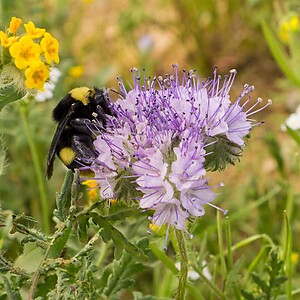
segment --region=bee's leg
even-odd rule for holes
[[[93,142],[93,137],[87,134],[77,134],[79,135],[74,135],[72,138],[72,148],[76,153],[76,158],[74,162],[73,163],[72,168],[76,168],[81,167],[87,164],[89,165],[93,161],[97,158],[97,154],[94,147]]]
[[[85,135],[90,135],[94,132],[100,131],[99,130],[99,126],[90,120],[86,118],[75,118],[77,119],[72,119],[70,122],[70,126],[75,130],[80,133],[87,134]]]

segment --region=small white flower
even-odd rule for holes
[[[291,129],[294,130],[299,130],[300,128],[300,105],[299,105],[296,110],[296,112],[291,114],[286,120],[284,125],[285,125]]]
[[[45,83],[44,87],[44,91],[39,91],[35,96],[36,101],[39,102],[43,102],[53,97],[53,92],[60,76],[61,74],[60,70],[57,68],[53,67],[50,69],[50,73],[49,80]]]
[[[202,272],[205,277],[209,280],[213,279],[212,278],[212,276],[207,266],[207,262],[205,260],[201,262],[203,267]],[[195,281],[199,279],[200,277],[199,273],[194,270],[190,267],[189,266],[188,274],[188,278],[193,281]],[[175,264],[176,268],[180,271],[180,262],[176,262]]]

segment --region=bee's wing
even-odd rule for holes
[[[47,163],[47,167],[46,176],[49,180],[50,179],[53,173],[53,165],[55,157],[57,145],[59,141],[61,135],[69,121],[71,117],[74,112],[75,107],[71,107],[71,108],[68,113],[65,117],[62,122],[59,122],[55,133],[51,143],[50,149],[48,154]]]

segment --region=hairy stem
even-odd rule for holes
[[[175,230],[175,234],[177,241],[178,246],[180,261],[180,265],[179,280],[177,289],[176,294],[176,300],[184,300],[185,298],[185,291],[187,283],[188,267],[188,261],[186,245],[185,241],[184,234],[181,230]]]

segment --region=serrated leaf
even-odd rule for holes
[[[73,180],[73,172],[70,170],[68,170],[65,176],[63,185],[60,193],[56,195],[56,202],[57,208],[54,212],[54,214],[60,221],[64,221],[66,219],[70,205],[71,201],[71,192]]]
[[[247,300],[255,300],[254,296],[249,292],[248,292],[245,290],[241,290],[241,293],[243,297]]]
[[[141,271],[143,265],[139,263],[135,262],[134,257],[131,255],[124,251],[124,252],[120,260],[114,260],[111,264],[107,266],[102,275],[101,280],[101,286],[105,286],[103,293],[110,299],[119,299],[116,294],[122,289],[127,288],[134,283],[134,280],[130,278],[135,274]],[[137,242],[137,247],[142,248],[147,254],[148,248],[149,243],[147,238],[143,238]]]
[[[0,113],[4,106],[15,101],[19,100],[25,96],[25,93],[23,92],[17,92],[13,86],[11,85],[10,85],[0,88]]]
[[[135,291],[133,292],[134,300],[156,300],[157,298],[151,295],[146,295],[144,296],[141,292]]]
[[[89,219],[89,216],[87,215],[82,215],[77,218],[78,227],[77,225],[77,231],[80,242],[84,243],[85,242],[86,242],[88,238],[87,231]]]
[[[254,282],[260,287],[263,292],[267,293],[269,291],[269,287],[268,284],[255,273],[252,273],[251,275]]]
[[[131,209],[126,209],[128,210],[124,210],[108,215],[107,218],[111,221],[119,221],[124,220],[129,217],[133,215],[134,213],[135,212]]]
[[[274,281],[274,286],[278,286],[285,282],[287,279],[287,277],[285,276],[279,276],[281,277],[277,277]]]
[[[99,225],[100,227],[104,229],[101,233],[102,239],[103,237],[104,242],[108,242],[108,239],[112,239],[116,248],[115,247],[115,252],[116,258],[120,258],[122,254],[123,250],[123,249],[128,253],[136,260],[140,262],[146,262],[148,258],[147,257],[142,250],[128,241],[121,232],[112,225],[108,219],[108,218],[101,216],[97,216],[93,217],[93,221]]]

